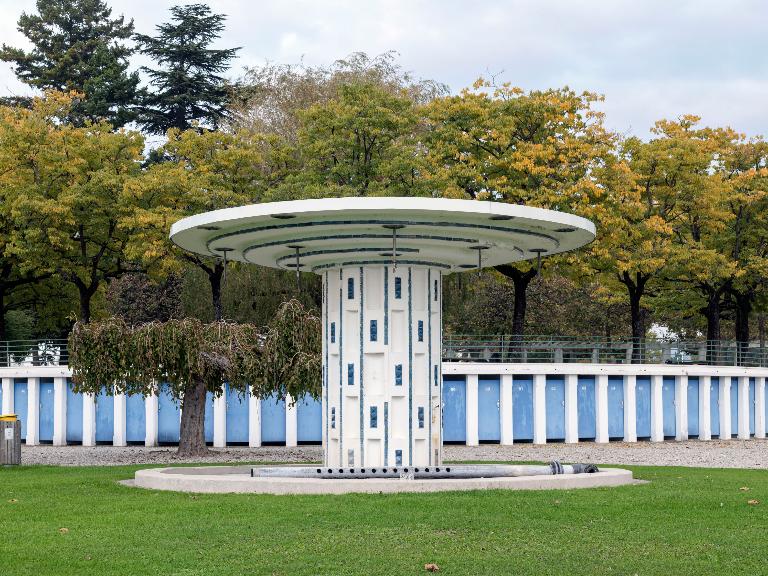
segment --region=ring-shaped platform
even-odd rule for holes
[[[211,211],[180,220],[171,227],[171,238],[179,246],[188,251],[282,269],[321,272],[332,267],[389,265],[395,259],[399,264],[443,269],[445,273],[530,259],[572,250],[591,242],[595,236],[595,227],[589,220],[562,212],[496,202],[427,198],[355,197],[268,203]]]

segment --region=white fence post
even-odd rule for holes
[[[62,446],[66,445],[67,388],[67,379],[64,377],[54,377],[54,411],[53,446]]]
[[[755,393],[755,438],[765,438],[766,434],[765,405],[765,377],[755,377],[755,384],[756,388]]]
[[[513,426],[513,376],[510,374],[505,374],[501,376],[500,391],[500,416],[501,420],[500,425],[500,441],[501,445],[512,445],[514,441]]]
[[[711,376],[699,376],[699,440],[711,440]]]
[[[126,414],[127,403],[125,394],[121,393],[116,395],[115,393],[113,405],[114,409],[113,420],[113,446],[127,446],[126,435],[126,420],[127,412]]]
[[[90,393],[85,393],[83,396],[83,409],[82,446],[96,446],[96,411],[95,396]]]
[[[609,443],[608,413],[608,376],[605,374],[598,374],[596,378],[596,436],[595,441],[598,443]]]
[[[675,399],[676,421],[676,440],[682,441],[688,439],[688,423],[687,400],[687,395],[688,377],[684,375],[675,376]]]
[[[738,393],[738,410],[737,408],[738,421],[737,430],[739,439],[750,439],[750,408],[749,385],[749,377],[742,376],[738,378],[739,395]]]
[[[39,409],[40,405],[39,390],[39,377],[27,377],[27,384],[28,403],[27,412],[26,435],[26,444],[33,446],[39,444]]]
[[[545,444],[547,440],[546,437],[546,374],[535,374],[533,378],[533,402],[534,424],[534,444]]]
[[[663,375],[653,375],[651,382],[651,442],[660,442],[664,440],[663,423]]]
[[[227,441],[226,435],[227,409],[226,389],[224,393],[218,396],[214,397],[213,406],[213,447],[220,448],[226,447]]]
[[[478,417],[478,374],[469,374],[466,379],[466,445],[471,446],[477,446],[479,442]]]
[[[2,380],[2,413],[7,414],[14,414],[14,378],[3,377]]]
[[[145,397],[145,417],[146,425],[145,446],[150,447],[158,446],[158,414],[159,400],[157,394],[153,393]]]
[[[286,407],[286,418],[285,422],[286,430],[286,447],[293,447],[297,446],[298,420],[298,405],[290,395],[286,395],[285,403]],[[365,465],[362,461],[361,464]]]
[[[719,405],[720,431],[719,438],[722,440],[726,440],[731,439],[731,414],[730,397],[731,377],[719,377]]]
[[[626,375],[624,383],[624,442],[637,442],[636,423],[637,410],[636,407],[636,375]]]
[[[578,386],[578,376],[574,374],[568,374],[565,378],[565,443],[578,443],[578,394],[577,390]]]
[[[260,447],[262,443],[261,438],[261,399],[249,393],[249,447]]]

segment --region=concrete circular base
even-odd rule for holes
[[[461,479],[426,479],[410,480],[393,478],[351,479],[333,479],[266,477],[250,477],[251,466],[218,466],[214,467],[181,467],[138,470],[132,485],[149,489],[202,493],[316,494],[382,493],[457,491],[498,489],[522,490],[570,489],[619,486],[636,483],[630,470],[612,468],[602,469],[598,473]]]

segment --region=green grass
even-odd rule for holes
[[[425,574],[424,563],[438,563],[442,574],[482,575],[561,574],[755,575],[768,573],[768,473],[761,471],[634,467],[636,477],[652,481],[648,484],[618,488],[563,491],[497,491],[429,494],[318,496],[198,495],[129,489],[115,482],[132,476],[135,467],[107,468],[20,467],[0,470],[0,575],[160,574],[165,575],[332,575]],[[749,499],[761,500],[758,506],[746,504]]]

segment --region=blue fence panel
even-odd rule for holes
[[[146,439],[146,407],[145,398],[140,394],[134,394],[132,395],[126,395],[126,441],[130,443],[145,443]]]
[[[749,378],[749,425],[750,435],[754,435],[755,433],[755,378]]]
[[[638,438],[650,438],[652,433],[651,418],[651,381],[650,377],[636,377],[636,433]]]
[[[108,395],[104,389],[96,396],[96,442],[112,443],[114,438],[114,396]]]
[[[699,377],[689,377],[687,387],[687,405],[688,433],[689,437],[699,436]]]
[[[533,381],[531,376],[515,376],[513,380],[513,437],[514,441],[533,440],[534,423],[533,420]]]
[[[168,385],[163,385],[158,396],[158,442],[168,444],[178,443],[180,430],[180,408],[172,396]]]
[[[665,437],[676,437],[676,422],[675,399],[675,378],[666,376],[663,378],[662,393],[663,417],[663,433]]]
[[[262,443],[274,444],[285,443],[286,439],[286,413],[285,400],[277,399],[275,395],[261,399],[261,429]]]
[[[26,425],[28,409],[28,396],[27,379],[16,379],[14,381],[14,411],[21,423],[21,438],[23,442],[25,442],[26,434]]]
[[[206,443],[213,443],[214,428],[213,421],[213,410],[214,398],[212,392],[206,392],[206,394],[204,424],[204,435]]]
[[[608,381],[608,432],[609,438],[624,438],[624,380],[623,376],[609,376]]]
[[[247,394],[242,394],[228,385],[225,385],[226,401],[226,441],[228,444],[237,443],[248,443],[249,429],[249,404]]]
[[[298,402],[297,411],[297,441],[303,443],[322,443],[322,401],[316,400],[307,394]]]
[[[54,385],[53,378],[41,378],[39,382],[39,424],[38,428],[39,440],[42,442],[52,442],[54,429]]]
[[[596,435],[596,409],[595,380],[593,376],[579,376],[577,386],[577,405],[578,427],[578,435],[579,439],[595,439]]]
[[[464,377],[445,376],[443,379],[443,413],[442,417],[443,427],[443,441],[448,442],[461,443],[466,442],[466,383]]]
[[[730,401],[731,423],[731,432],[732,436],[736,436],[738,433],[738,407],[739,395],[738,378],[732,377],[726,380],[730,380]]]
[[[563,440],[565,437],[565,384],[563,376],[552,376],[547,378],[545,392],[546,418],[546,438],[549,440]]]
[[[714,437],[719,437],[720,433],[720,395],[719,397],[720,384],[719,377],[712,377],[710,385],[710,417],[711,435]]]
[[[67,403],[66,426],[66,441],[69,443],[82,443],[83,435],[83,395],[74,392],[72,382],[68,378],[67,383]]]
[[[478,380],[478,439],[481,441],[496,442],[500,441],[500,380],[498,376],[480,376]]]

